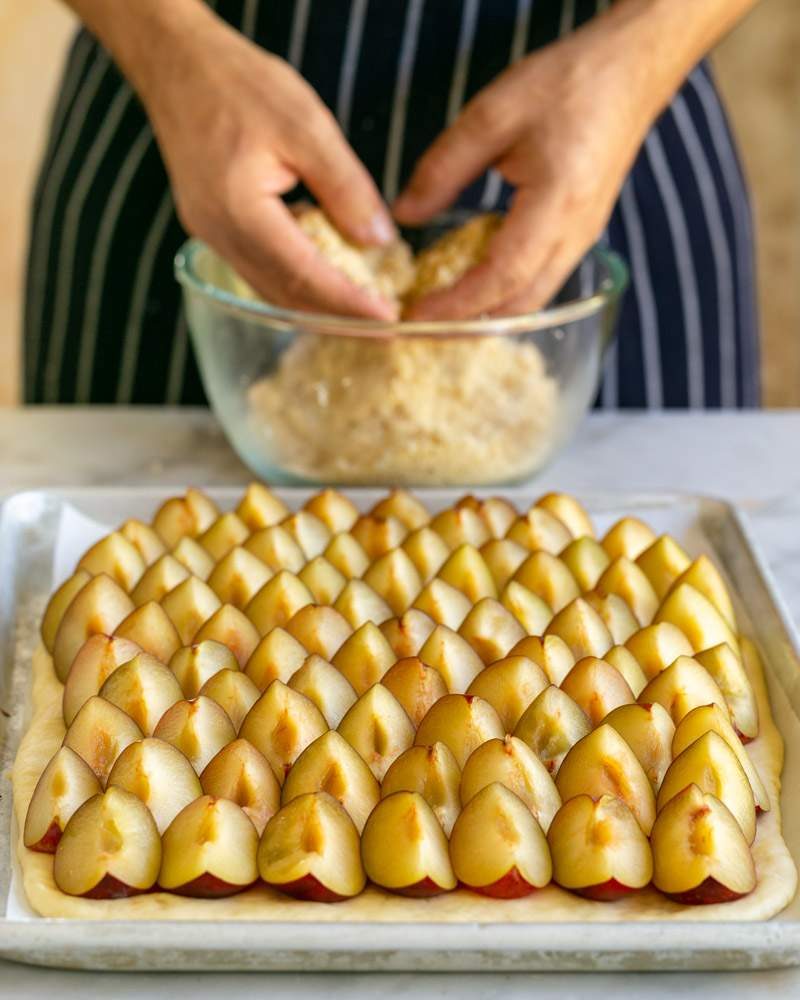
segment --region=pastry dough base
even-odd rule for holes
[[[773,721],[761,662],[753,644],[744,638],[741,646],[760,710],[760,734],[748,747],[770,796],[772,809],[759,817],[757,836],[752,848],[758,877],[756,889],[749,895],[734,902],[704,906],[685,906],[672,902],[652,889],[607,904],[585,900],[553,885],[519,900],[492,900],[462,889],[430,899],[408,899],[371,887],[353,900],[329,905],[294,900],[261,885],[230,898],[215,900],[192,899],[161,892],[108,901],[77,898],[62,893],[53,880],[53,856],[27,850],[22,841],[25,815],[38,778],[63,739],[65,731],[61,711],[62,685],[57,681],[50,657],[41,646],[34,655],[32,685],[33,717],[18,751],[12,774],[15,813],[19,832],[18,854],[26,897],[34,910],[42,916],[91,920],[253,920],[277,922],[366,922],[525,923],[659,921],[763,921],[781,911],[794,898],[798,874],[781,832],[780,799],[783,741]]]

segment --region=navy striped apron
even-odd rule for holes
[[[34,403],[198,404],[205,401],[170,263],[184,237],[161,160],[141,104],[102,48],[85,32],[79,33],[69,55],[34,200],[27,280],[25,322],[25,399]],[[601,407],[738,407],[759,405],[759,363],[751,221],[745,183],[728,125],[706,64],[698,65],[648,136],[614,210],[604,239],[630,262],[633,286],[623,306],[617,342],[610,352],[598,403]],[[570,31],[594,15],[609,0],[295,0],[222,0],[214,6],[222,17],[299,69],[336,115],[354,148],[390,200],[402,187],[418,157],[470,97],[516,59]],[[460,204],[488,209],[505,204],[511,191],[491,171],[464,192]]]

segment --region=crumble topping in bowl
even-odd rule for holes
[[[390,480],[437,484],[462,482],[485,483],[513,479],[534,468],[552,440],[557,403],[557,383],[547,374],[542,354],[534,344],[502,337],[484,337],[467,339],[399,338],[383,341],[306,334],[298,337],[284,352],[275,373],[255,383],[249,391],[250,417],[259,432],[270,438],[269,449],[281,465],[298,476],[335,481],[374,482]]]

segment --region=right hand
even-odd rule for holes
[[[161,61],[140,90],[169,172],[178,214],[187,231],[209,243],[264,298],[274,304],[320,312],[395,320],[396,306],[356,286],[325,260],[298,226],[281,197],[302,180],[346,238],[360,244],[383,244],[395,237],[394,225],[371,177],[351,149],[334,118],[313,90],[287,62],[262,50],[214,17],[186,36],[169,58]]]

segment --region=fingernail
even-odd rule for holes
[[[368,231],[372,241],[382,244],[386,244],[395,240],[398,234],[396,229],[390,218],[386,214],[378,212],[371,220],[368,227]]]

